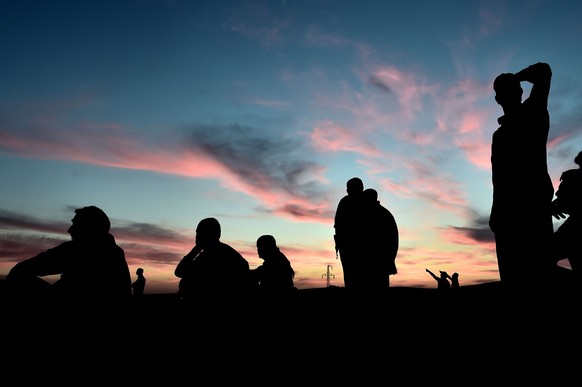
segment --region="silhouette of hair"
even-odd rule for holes
[[[353,192],[361,192],[364,190],[364,186],[363,182],[360,178],[356,177],[350,178],[347,182],[346,186],[348,193]]]
[[[216,218],[205,218],[200,221],[197,228],[197,233],[202,233],[214,239],[219,239],[221,235],[221,228],[220,224]]]
[[[136,270],[136,274],[143,274],[144,270],[143,268],[139,268]]]
[[[85,229],[101,234],[109,232],[111,224],[109,219],[105,212],[99,208],[95,206],[86,206],[86,207],[75,209],[75,222],[80,225]]]
[[[372,188],[368,188],[363,191],[366,199],[367,200],[374,202],[376,202],[378,199],[378,191]]]
[[[521,88],[520,83],[513,73],[502,73],[495,78],[493,85],[493,89],[497,92],[501,91],[505,91],[519,87]]]
[[[264,248],[271,249],[276,247],[276,242],[275,238],[271,235],[263,235],[259,237],[257,241],[257,245],[259,245]]]
[[[582,167],[582,151],[580,152],[579,152],[577,156],[574,158],[574,162],[578,165]]]
[[[515,74],[511,73],[502,73],[496,77],[493,84],[493,88],[496,93],[495,99],[498,103],[502,105],[508,101],[512,101],[521,100],[523,94],[523,90],[519,81]]]

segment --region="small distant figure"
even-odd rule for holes
[[[137,278],[136,279],[132,284],[133,295],[138,298],[141,299],[144,293],[146,283],[146,279],[143,273],[144,273],[144,269],[139,267],[136,271]]]
[[[18,300],[32,302],[46,300],[62,305],[78,307],[87,306],[95,306],[100,303],[107,306],[117,303],[129,302],[131,295],[131,277],[124,251],[116,242],[110,232],[110,220],[103,210],[94,205],[76,209],[68,231],[72,240],[64,242],[33,257],[17,263],[8,273],[7,282],[12,296]],[[60,274],[60,278],[51,285],[41,277]]]
[[[174,273],[176,277],[180,278],[178,293],[179,300],[186,303],[196,303],[210,306],[217,301],[228,302],[231,306],[245,299],[249,294],[252,284],[250,276],[250,267],[248,262],[241,254],[228,244],[221,242],[221,226],[216,218],[205,218],[200,221],[196,229],[196,243],[190,252],[182,258],[175,269]]]
[[[559,226],[554,235],[554,252],[556,257],[556,261],[567,258],[578,285],[582,285],[582,177],[582,150],[573,160],[580,168],[567,170],[562,173],[559,186],[556,192],[556,199],[552,202],[553,216],[557,219],[567,219]]]
[[[437,282],[437,288],[440,290],[447,290],[451,288],[451,284],[450,284],[448,279],[449,277],[448,273],[444,271],[440,271],[440,276],[436,276],[433,272],[428,269],[425,269],[427,273],[429,273]]]
[[[261,295],[268,296],[272,296],[289,295],[291,291],[296,290],[294,283],[295,272],[287,256],[281,251],[277,245],[276,240],[272,235],[262,235],[257,239],[256,244],[258,256],[264,261],[261,265],[256,268],[251,270],[251,276],[252,280],[256,285]]]
[[[450,281],[451,287],[452,289],[456,289],[459,288],[459,274],[456,272],[451,275],[448,275],[447,273],[447,279],[451,280]]]

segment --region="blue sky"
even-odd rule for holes
[[[272,233],[295,269],[298,288],[324,287],[327,265],[332,265],[332,284],[343,286],[342,267],[333,250],[333,216],[348,179],[357,176],[379,192],[379,200],[394,213],[400,232],[400,250],[396,261],[399,273],[390,279],[393,286],[437,287],[424,268],[459,273],[461,285],[499,280],[492,235],[487,226],[491,203],[490,142],[502,109],[493,100],[492,81],[501,72],[514,72],[541,60],[554,69],[549,104],[551,128],[548,144],[548,167],[556,189],[561,171],[574,167],[573,158],[582,148],[582,3],[575,1],[223,1],[138,0],[94,1],[42,1],[0,0],[0,275],[5,275],[14,264],[66,239],[74,208],[97,204],[111,217],[113,234],[125,251],[132,272],[143,266],[148,283],[146,292],[175,292],[178,280],[172,275],[177,262],[193,247],[197,222],[206,217],[216,217],[222,225],[222,241],[238,249],[254,268],[261,263],[254,244],[260,235]]]

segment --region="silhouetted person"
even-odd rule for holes
[[[506,287],[515,289],[524,286],[531,288],[547,283],[539,278],[552,278],[557,266],[551,257],[551,245],[553,236],[552,201],[554,190],[547,166],[547,152],[546,148],[550,125],[550,119],[547,107],[552,73],[550,66],[545,63],[536,63],[514,74],[504,73],[496,77],[493,86],[497,103],[502,107],[504,115],[498,118],[499,127],[492,136],[491,155],[493,198],[489,225],[495,236],[496,252],[501,283]],[[533,84],[529,97],[522,102],[523,91],[521,84],[524,80]]]
[[[449,283],[448,276],[449,278],[448,273],[444,271],[440,271],[440,276],[436,276],[433,272],[428,269],[425,269],[427,273],[429,273],[437,282],[437,288],[440,290],[446,290],[451,288],[451,284]]]
[[[556,219],[566,219],[555,232],[555,239],[554,252],[557,261],[562,259],[567,258],[579,286],[582,282],[582,168],[582,151],[573,160],[580,168],[567,170],[562,173],[559,186],[556,192],[556,198],[553,202],[553,214]]]
[[[396,221],[393,215],[386,207],[382,206],[378,198],[378,193],[375,189],[369,188],[364,190],[363,194],[364,198],[364,204],[362,211],[364,217],[361,225],[365,230],[364,239],[360,246],[362,251],[361,258],[361,262],[365,265],[362,269],[365,275],[361,282],[364,287],[370,289],[384,289],[389,287],[390,283],[390,275],[398,274],[395,262],[399,246],[399,233]]]
[[[362,218],[363,198],[364,184],[360,178],[355,177],[348,180],[346,184],[346,194],[339,202],[335,213],[334,224],[335,233],[334,238],[335,242],[336,256],[339,252],[339,257],[342,265],[345,287],[350,289],[358,286],[357,282],[364,274],[359,272],[358,262],[362,247],[361,243],[363,230],[361,216]]]
[[[459,274],[456,272],[449,276],[447,272],[447,277],[450,281],[451,288],[455,289],[458,288],[459,288]]]
[[[251,270],[251,277],[258,290],[261,297],[268,298],[277,297],[277,298],[290,296],[292,291],[296,290],[294,283],[295,272],[289,260],[284,253],[280,251],[275,239],[272,235],[262,235],[257,239],[256,244],[258,256],[263,259],[263,263],[259,266]]]
[[[210,306],[216,301],[218,305],[227,302],[231,306],[247,297],[251,288],[250,269],[248,262],[242,255],[229,245],[220,241],[221,233],[221,226],[216,218],[205,218],[200,221],[196,229],[196,243],[192,249],[178,264],[174,272],[176,276],[180,278],[178,295],[179,299],[187,303],[195,303]]]
[[[49,300],[58,304],[77,307],[86,306],[95,306],[100,303],[106,306],[129,302],[131,295],[131,277],[124,250],[116,244],[114,237],[110,233],[110,220],[100,208],[93,206],[77,208],[68,231],[71,239],[26,260],[17,263],[9,272],[7,278],[13,296],[23,301]],[[60,274],[59,279],[51,285],[41,277]]]
[[[141,299],[144,293],[146,283],[146,279],[143,273],[144,273],[144,269],[139,267],[136,271],[137,278],[136,279],[132,284],[133,295]]]

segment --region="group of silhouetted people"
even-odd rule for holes
[[[288,258],[280,250],[273,235],[263,235],[259,237],[256,243],[258,255],[264,262],[255,269],[251,269],[247,260],[231,246],[221,241],[221,226],[216,218],[205,218],[200,221],[196,229],[196,243],[190,252],[184,256],[177,266],[174,273],[180,279],[178,293],[179,299],[185,303],[203,303],[207,301],[236,302],[243,301],[250,296],[275,295],[284,297],[297,288],[293,285],[295,273]]]
[[[110,222],[106,213],[94,205],[76,209],[69,231],[71,239],[26,260],[19,262],[9,271],[6,281],[10,300],[25,304],[34,303],[38,305],[89,307],[125,305],[133,299],[142,302],[146,281],[143,267],[136,270],[137,279],[132,282],[124,251],[110,233]],[[288,258],[281,252],[273,235],[261,235],[257,241],[257,253],[264,263],[252,270],[246,259],[231,246],[220,241],[221,227],[216,218],[205,218],[200,221],[196,229],[196,244],[189,253],[184,256],[175,269],[175,275],[180,278],[178,296],[181,303],[198,304],[233,301],[243,301],[246,297],[259,296],[285,296],[294,290],[294,271]],[[59,275],[59,279],[52,284],[41,277]]]
[[[441,276],[438,276],[428,269],[424,270],[431,275],[431,277],[437,281],[437,289],[441,290],[454,289],[458,289],[460,285],[459,280],[459,274],[456,272],[450,275],[445,271],[439,271]]]
[[[492,137],[491,157],[493,196],[489,225],[494,234],[500,281],[509,288],[534,288],[542,281],[558,276],[558,260],[569,259],[573,278],[579,283],[582,269],[582,168],[563,172],[554,200],[554,188],[548,172],[546,146],[550,125],[547,107],[552,73],[549,64],[539,62],[516,73],[503,73],[494,80],[495,99],[504,112]],[[69,232],[71,239],[14,265],[7,277],[8,290],[15,300],[26,301],[33,300],[68,303],[114,304],[126,302],[133,296],[142,299],[146,281],[143,268],[137,268],[137,280],[132,282],[124,251],[111,235],[109,218],[99,207],[88,206],[76,209]],[[273,235],[262,235],[256,240],[257,254],[265,262],[251,270],[246,259],[231,246],[221,241],[221,226],[217,219],[210,217],[201,220],[196,227],[196,243],[177,265],[174,273],[179,279],[178,299],[183,303],[194,304],[209,301],[240,301],[251,295],[270,297],[284,297],[296,289],[294,282],[295,271],[286,255],[281,252]],[[378,192],[371,188],[365,189],[362,179],[355,177],[347,181],[346,194],[338,203],[334,219],[334,237],[336,256],[341,260],[345,288],[356,291],[375,292],[390,287],[390,276],[397,274],[396,259],[399,247],[399,231],[394,215],[378,201]],[[442,270],[439,276],[425,269],[437,281],[439,289],[459,287],[458,272],[450,276]],[[522,102],[522,81],[532,83],[530,96]],[[59,278],[52,285],[41,277],[58,274]],[[555,233],[553,229],[553,218],[565,220]],[[573,161],[580,167],[582,160],[581,151]]]

